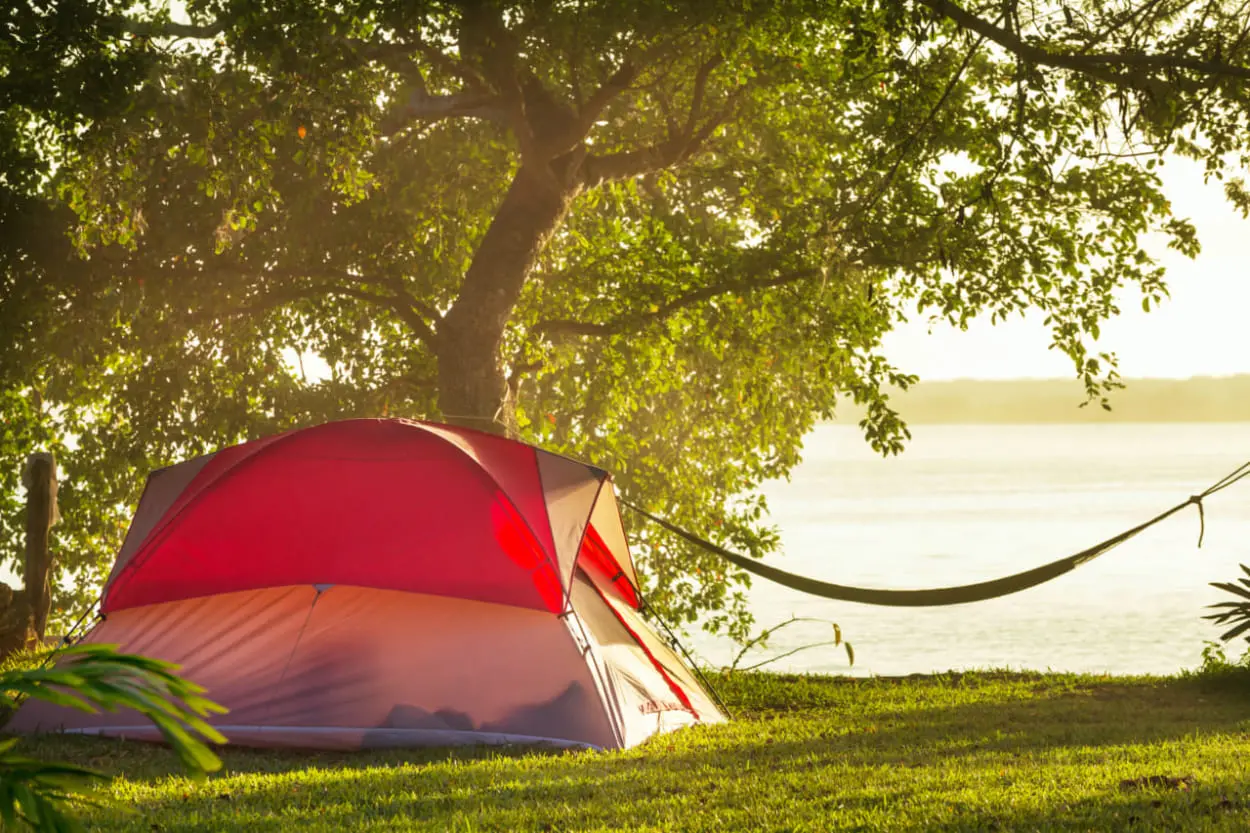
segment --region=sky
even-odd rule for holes
[[[1201,165],[1173,157],[1163,168],[1162,178],[1175,215],[1189,218],[1197,229],[1203,252],[1192,261],[1158,244],[1146,248],[1166,266],[1171,298],[1150,313],[1142,312],[1139,293],[1124,293],[1120,305],[1122,314],[1102,328],[1098,348],[1118,354],[1121,375],[1127,378],[1149,377],[1180,378],[1250,373],[1250,226],[1225,199],[1219,181],[1203,185]],[[1074,366],[1065,355],[1048,349],[1050,338],[1039,314],[990,326],[988,320],[975,322],[966,332],[947,325],[935,325],[931,330],[924,319],[901,325],[885,339],[884,352],[901,370],[919,375],[921,381],[961,378],[985,379],[1074,377]]]

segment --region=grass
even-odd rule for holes
[[[1230,668],[1224,673],[1163,679],[1000,673],[866,680],[758,674],[741,675],[720,684],[738,719],[728,725],[681,731],[623,753],[539,753],[523,750],[410,750],[354,754],[304,754],[226,750],[224,772],[198,785],[179,776],[173,756],[160,747],[99,739],[48,737],[22,744],[29,753],[96,766],[117,776],[106,792],[116,806],[84,810],[92,829],[141,831],[338,830],[772,830],[989,831],[1004,830],[1250,830],[1250,671]]]

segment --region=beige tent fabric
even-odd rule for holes
[[[445,597],[352,587],[330,587],[319,593],[311,586],[263,589],[121,610],[96,627],[85,641],[108,644],[181,664],[183,675],[208,688],[208,696],[231,710],[213,720],[234,744],[333,749],[397,746],[519,743],[575,747],[614,748],[633,746],[660,732],[725,719],[695,679],[631,608],[620,606],[616,612],[580,573],[573,588],[574,615],[558,617],[546,612]],[[17,733],[65,731],[154,740],[159,738],[149,723],[133,713],[86,714],[31,700],[18,711],[8,728]],[[623,615],[692,702],[698,717],[686,708],[617,615]]]
[[[209,454],[154,471],[149,474],[135,515],[132,520],[107,582],[111,583],[113,579],[125,566],[142,545],[151,531],[195,477],[215,455]]]
[[[624,530],[611,479],[607,478],[603,483],[591,517],[591,523],[620,565],[626,577],[635,588],[639,587],[637,575]]]
[[[590,583],[580,574],[575,581],[572,592],[573,605],[589,636],[592,654],[597,662],[609,707],[622,738],[622,747],[632,747],[654,735],[697,723],[698,719],[680,701],[639,645]]]
[[[278,684],[282,669],[317,594],[311,586],[266,589],[199,598],[123,610],[109,616],[86,636],[83,642],[120,645],[120,649],[181,664],[183,676],[211,688],[210,697],[234,708],[234,713],[223,718],[230,721],[248,720],[249,711],[255,716],[258,697]],[[61,709],[39,701],[27,701],[7,726],[11,731],[26,732],[147,722],[138,716],[104,713],[94,715]]]
[[[392,748],[519,745],[555,749],[588,749],[599,748],[585,743],[551,738],[483,732],[463,732],[448,730],[376,729],[321,727],[244,726],[231,724],[218,726],[235,746],[258,748],[312,749],[349,752],[365,749]],[[137,741],[162,742],[163,738],[153,724],[130,724],[103,727],[88,727],[64,730],[66,734],[90,735]]]
[[[606,601],[642,641],[643,645],[687,694],[702,723],[717,723],[726,721],[727,717],[687,666],[663,639],[659,637],[638,612],[611,594],[603,594]]]
[[[231,710],[213,720],[229,738],[237,726],[237,740],[312,748],[460,742],[547,742],[605,748],[619,745],[591,671],[563,619],[546,612],[444,597],[351,587],[331,587],[322,593],[307,585],[234,593],[117,611],[91,633],[89,642],[120,644],[124,649],[180,663],[183,675],[208,689],[208,696]],[[89,715],[32,701],[21,708],[8,728],[18,732],[81,730],[132,737],[143,736],[144,721],[133,714]]]
[[[538,467],[563,587],[569,587],[584,534],[601,487],[601,481],[590,468],[583,464],[550,453],[536,451]]]
[[[316,605],[280,684],[264,694],[263,725],[308,726],[346,726],[498,733],[578,741],[598,746],[612,745],[612,733],[588,670],[563,621],[547,612],[443,597],[337,586],[326,591]]]

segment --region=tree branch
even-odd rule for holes
[[[407,304],[428,322],[438,322],[441,318],[440,313],[429,305],[421,301],[410,293],[400,277],[393,276],[369,278],[369,281],[381,283],[390,287],[396,298]]]
[[[684,131],[685,135],[692,136],[696,129],[697,122],[700,116],[706,91],[706,87],[712,71],[724,62],[724,57],[718,55],[703,63],[699,68],[696,74],[692,95],[692,99]]]
[[[1066,69],[1097,77],[1119,86],[1137,86],[1130,77],[1109,70],[1113,67],[1148,69],[1186,69],[1208,75],[1250,80],[1250,68],[1238,66],[1222,62],[1179,56],[1143,53],[1099,53],[1085,54],[1057,53],[1026,42],[1010,31],[974,15],[950,0],[917,0],[923,5],[961,27],[972,31],[1008,50],[1022,59],[1032,63]]]
[[[379,42],[363,41],[347,38],[337,38],[338,42],[354,51],[363,58],[376,61],[401,74],[418,81],[424,90],[425,79],[414,58],[414,54],[420,55],[429,66],[446,74],[460,79],[470,91],[484,95],[489,92],[489,86],[481,75],[466,64],[433,45],[423,42]]]
[[[583,136],[588,133],[607,106],[618,96],[630,87],[637,77],[641,68],[627,58],[616,71],[601,85],[595,90],[579,110],[579,123]]]
[[[433,348],[437,341],[437,334],[422,317],[402,299],[357,288],[331,283],[319,283],[301,287],[264,293],[252,303],[226,312],[228,316],[250,315],[287,305],[302,300],[311,300],[329,295],[339,295],[386,307],[391,310],[428,346]]]
[[[534,172],[545,177],[551,185],[557,185],[555,175],[551,172],[534,124],[527,111],[537,98],[537,104],[551,103],[550,94],[536,77],[526,76],[520,65],[515,35],[508,29],[499,9],[489,3],[475,2],[463,6],[458,43],[460,53],[464,58],[475,62],[483,78],[501,97],[510,127],[519,145],[523,162],[529,165]]]
[[[760,279],[730,279],[681,295],[657,307],[651,311],[622,316],[614,320],[602,323],[585,322],[568,319],[540,321],[535,326],[535,331],[545,336],[560,335],[609,336],[634,332],[653,322],[662,320],[682,309],[707,301],[724,294],[777,287],[823,276],[823,270],[816,268],[806,268]]]
[[[677,163],[683,156],[684,143],[670,139],[658,144],[634,150],[600,155],[588,154],[582,166],[582,178],[586,187],[595,187],[605,182],[626,179],[665,169]]]
[[[607,154],[587,156],[581,168],[583,185],[591,188],[608,181],[626,179],[651,173],[673,166],[697,153],[716,130],[729,119],[747,85],[743,84],[731,93],[724,107],[697,129],[692,129],[694,118],[687,118],[687,129],[656,144],[633,150]],[[700,93],[692,101],[692,115],[696,104],[702,107]]]
[[[496,121],[507,121],[509,111],[502,97],[489,91],[481,76],[435,47],[424,44],[412,44],[400,42],[369,42],[340,37],[332,40],[363,61],[375,61],[405,78],[409,83],[406,98],[401,91],[397,104],[387,113],[380,126],[380,132],[388,138],[411,122],[431,122],[449,118],[478,118]],[[413,56],[418,52],[430,65],[461,78],[469,90],[445,95],[431,95],[423,68]]]
[[[231,317],[257,314],[302,300],[310,300],[329,295],[348,297],[385,307],[395,313],[416,336],[433,350],[437,346],[438,336],[431,323],[440,320],[437,312],[412,297],[402,286],[402,281],[389,277],[375,279],[361,278],[342,271],[321,267],[268,269],[259,275],[288,279],[315,278],[320,282],[303,286],[273,290],[256,295],[246,305],[225,311],[225,315]],[[208,273],[246,274],[251,272],[236,266],[215,264],[202,270]],[[377,283],[391,287],[392,294],[372,292],[359,286],[344,285],[345,282],[360,284]],[[180,273],[189,270],[173,270]]]
[[[631,86],[637,79],[641,71],[673,47],[670,43],[656,45],[637,56],[627,56],[616,71],[594,91],[584,104],[579,107],[579,123],[583,137],[589,132],[608,105]]]
[[[529,362],[514,362],[511,371],[505,381],[513,401],[518,401],[523,378],[526,374],[534,372],[543,368],[545,363],[540,360]]]
[[[187,24],[170,21],[166,22],[138,21],[120,16],[109,19],[120,31],[144,38],[177,38],[210,39],[217,37],[227,29],[225,20],[218,20],[208,24]]]
[[[1130,10],[1119,19],[1101,32],[1095,34],[1093,38],[1084,46],[1079,54],[1083,54],[1089,50],[1103,43],[1121,29],[1139,18],[1147,19],[1154,8],[1161,4],[1165,0],[1150,0],[1142,6]]]
[[[891,149],[899,151],[892,165],[870,194],[867,200],[854,202],[840,213],[839,221],[855,213],[865,212],[873,208],[888,190],[911,149],[924,133],[934,122],[945,106],[978,51],[984,42],[985,37],[979,37],[969,50],[944,88],[938,100],[926,115],[920,124],[903,141]],[[870,169],[863,172],[855,182],[856,186],[863,182],[871,173]]]
[[[437,47],[422,42],[415,45],[416,50],[434,67],[448,74],[459,78],[471,89],[478,92],[486,92],[489,87],[482,75],[463,62],[447,54]]]
[[[432,122],[450,118],[477,118],[499,122],[508,122],[509,112],[501,97],[489,94],[466,93],[436,96],[429,95],[419,88],[413,88],[404,102],[388,113],[379,126],[380,132],[389,137],[411,122]]]

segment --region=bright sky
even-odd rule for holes
[[[1181,377],[1250,373],[1250,221],[1243,220],[1224,198],[1220,181],[1203,186],[1201,167],[1186,160],[1170,159],[1161,174],[1175,214],[1194,222],[1203,250],[1193,262],[1159,244],[1150,249],[1166,267],[1171,298],[1149,314],[1142,311],[1138,293],[1124,294],[1120,316],[1103,327],[1099,347],[1118,354],[1123,377]],[[1075,369],[1068,358],[1048,348],[1049,336],[1038,315],[990,326],[987,320],[974,323],[965,333],[947,325],[935,326],[930,335],[928,323],[919,319],[897,329],[885,341],[886,355],[902,369],[928,380],[963,378],[1072,377]]]

